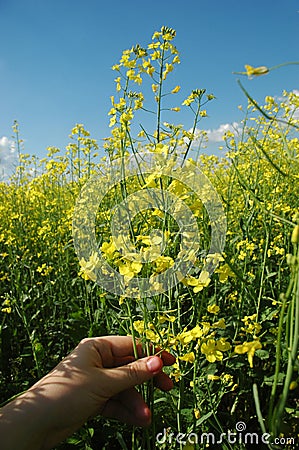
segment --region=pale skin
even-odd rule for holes
[[[134,356],[133,339],[129,336],[107,336],[97,338],[84,339],[74,350],[49,373],[24,393],[0,410],[0,434],[1,450],[46,450],[52,448],[72,434],[84,424],[88,419],[97,415],[102,415],[109,418],[114,418],[129,424],[146,427],[151,423],[151,412],[141,395],[134,387],[153,378],[156,386],[166,392],[173,387],[172,381],[162,370],[163,366],[172,365],[176,359],[166,351],[160,352],[158,356],[142,357],[142,350],[141,345],[137,344],[138,360]]]

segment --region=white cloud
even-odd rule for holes
[[[238,122],[233,122],[231,123],[226,123],[220,124],[217,128],[211,129],[196,129],[194,132],[194,140],[191,149],[196,152],[204,150],[207,154],[219,154],[220,147],[225,145],[223,137],[228,131],[232,132],[237,138],[241,134],[243,129],[243,125]],[[192,128],[187,131],[192,132]]]
[[[14,142],[5,136],[0,138],[0,180],[6,180],[12,173],[17,164],[18,159],[17,154],[15,147]]]
[[[232,123],[228,123],[220,124],[218,128],[214,129],[210,129],[206,130],[207,135],[209,142],[223,142],[223,137],[226,132],[230,131],[235,134],[238,134],[241,130],[240,124],[238,122],[234,122]]]
[[[195,137],[194,144],[197,141],[201,141],[202,137],[202,131],[205,131],[207,139],[207,142],[203,144],[203,148],[208,148],[210,143],[212,148],[212,149],[216,149],[216,144],[221,142],[224,146],[223,136],[229,131],[233,133],[236,137],[242,136],[242,132],[247,129],[244,129],[244,124],[235,121],[231,123],[224,123],[220,124],[217,128],[209,129],[202,130],[198,129],[195,130]],[[299,119],[299,109],[292,106],[291,109],[293,119]],[[286,97],[280,96],[274,96],[274,100],[279,103],[282,102],[289,103],[286,101]],[[299,96],[299,89],[294,89],[291,91],[294,95]],[[193,131],[190,128],[189,132]]]

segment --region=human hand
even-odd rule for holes
[[[39,381],[15,401],[20,409],[28,408],[38,414],[40,432],[38,440],[41,444],[35,447],[31,444],[26,448],[49,449],[70,435],[91,417],[99,414],[138,426],[149,426],[151,419],[151,413],[140,393],[136,391],[135,386],[154,378],[155,385],[165,391],[169,390],[173,387],[172,380],[162,371],[163,365],[171,365],[175,362],[175,358],[164,350],[160,356],[142,357],[142,350],[141,345],[137,343],[138,359],[135,359],[132,338],[128,336],[109,336],[96,338],[85,339],[62,361],[47,375]]]

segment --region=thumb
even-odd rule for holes
[[[115,395],[123,391],[131,388],[142,383],[151,379],[162,370],[163,364],[162,359],[157,356],[152,356],[148,357],[142,358],[126,365],[111,369],[111,372],[113,372],[113,384],[110,388],[114,391],[112,395]]]

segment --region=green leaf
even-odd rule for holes
[[[121,449],[126,450],[128,450],[128,448],[122,436],[118,431],[116,434],[116,436],[118,441],[121,446]]]
[[[196,423],[196,427],[197,427],[207,420],[213,413],[213,411],[210,411],[204,415],[197,420]]]
[[[257,351],[256,349],[255,355],[262,360],[270,358],[269,357],[269,352],[266,350],[258,349]]]

